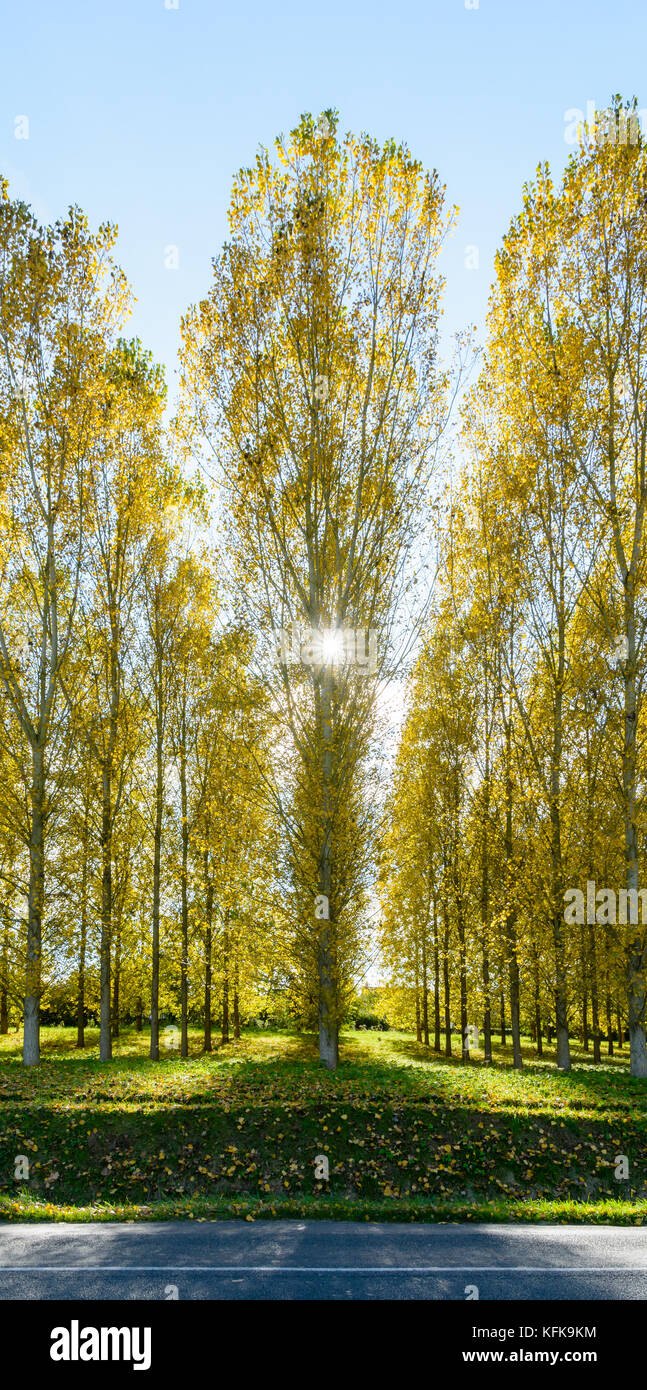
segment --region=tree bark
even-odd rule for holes
[[[428,995],[427,960],[426,937],[427,936],[423,935],[422,948],[422,1025],[423,1043],[428,1049],[429,1045]]]
[[[187,769],[185,714],[183,710],[181,732],[180,755],[180,774],[182,833],[181,898],[181,979],[180,984],[181,1006],[181,1057],[186,1058],[188,1054],[188,952],[189,930],[188,886],[189,831],[188,818]]]
[[[520,1015],[520,985],[517,946],[516,909],[512,902],[512,886],[515,876],[513,832],[513,809],[512,802],[513,792],[511,734],[512,717],[509,711],[506,723],[506,816],[505,837],[506,891],[510,905],[505,918],[505,939],[508,970],[508,979],[510,1002],[510,1014],[513,1055],[513,1067],[520,1070],[523,1065],[521,1046]]]
[[[113,891],[112,871],[114,823],[113,782],[120,699],[119,666],[119,627],[114,607],[111,611],[111,635],[108,655],[110,680],[108,744],[102,766],[102,826],[101,835],[102,881],[101,936],[100,951],[100,1060],[110,1060],[112,1056],[111,981]]]
[[[459,892],[457,900],[457,924],[459,943],[460,1004],[461,1050],[461,1057],[464,1062],[469,1061],[470,1057],[468,1026],[467,987],[467,971],[464,908],[462,893]]]
[[[599,1003],[596,942],[595,944],[595,929],[589,925],[589,954],[591,985],[591,1001],[593,1048],[593,1063],[600,1063],[601,1059],[600,1034]]]
[[[588,990],[587,986],[588,976],[588,965],[585,936],[586,928],[583,923],[580,928],[580,968],[582,988],[581,993],[581,1040],[584,1051],[589,1052],[588,1009]]]
[[[87,935],[87,895],[88,853],[87,836],[84,835],[81,895],[81,911],[78,984],[77,989],[77,1028],[76,1049],[83,1049],[85,1045],[85,982]]]
[[[444,1007],[445,1055],[449,1057],[452,1053],[451,1022],[450,995],[449,952],[449,921],[447,904],[445,901],[443,914],[444,920],[443,961]]]
[[[44,895],[44,811],[45,791],[44,744],[39,740],[32,747],[32,781],[30,798],[31,822],[29,853],[30,871],[28,905],[26,969],[26,989],[24,1009],[23,1060],[25,1065],[38,1065],[40,1060],[40,1008],[41,986],[42,919]]]
[[[624,738],[622,774],[623,782],[625,862],[627,890],[639,890],[639,858],[636,816],[636,793],[637,759],[636,737],[637,725],[635,589],[634,558],[631,567],[624,577],[625,592],[624,613],[627,648],[627,659],[624,665]],[[644,932],[629,930],[626,948],[626,968],[630,1057],[630,1075],[641,1078],[647,1077],[647,1047],[645,1031],[645,1008],[647,1000],[645,977],[645,957],[647,945]]]
[[[121,921],[120,914],[117,914],[115,937],[115,955],[113,981],[113,990],[111,1024],[111,1034],[114,1039],[119,1036],[120,1022],[120,995],[121,973]]]
[[[111,768],[108,760],[104,765],[102,779],[103,790],[102,803],[102,830],[101,834],[102,878],[100,961],[100,1061],[110,1060],[112,1055],[111,1008],[111,945],[112,923],[112,821]]]
[[[542,1021],[541,1015],[540,994],[539,967],[538,954],[536,945],[533,941],[533,983],[534,1005],[535,1028],[536,1040],[536,1053],[538,1057],[543,1056]]]
[[[227,913],[225,922],[224,937],[224,972],[222,998],[222,1017],[221,1040],[223,1045],[229,1043],[229,946],[228,913]]]
[[[4,920],[2,954],[2,963],[0,969],[0,1035],[8,1035],[10,1018],[9,1009],[8,980],[9,964],[9,903],[5,901],[3,914]]]
[[[318,1008],[320,1061],[329,1069],[336,1069],[338,1064],[338,1035],[339,1025],[338,1002],[338,983],[335,970],[334,933],[334,910],[332,890],[332,804],[333,798],[332,775],[333,760],[332,739],[332,678],[329,671],[324,670],[319,682],[320,706],[320,723],[322,746],[322,844],[320,862],[320,892],[327,906],[327,917],[320,919],[318,950],[318,975],[319,991]]]
[[[233,1006],[234,1028],[234,1038],[240,1039],[240,1022],[239,999],[239,974],[238,963],[236,962],[234,974],[234,993]]]
[[[607,1051],[609,1056],[613,1056],[612,1021],[612,1002],[610,985],[609,946],[608,936],[607,938],[606,948],[607,952],[606,973],[606,995],[605,1000],[606,1016],[607,1038]]]
[[[162,699],[161,684],[163,677],[161,658],[158,658],[158,666],[157,677],[158,681],[156,723],[156,796],[154,837],[152,928],[151,1010],[150,1058],[159,1061],[159,995],[160,961],[159,957],[160,939],[161,861],[163,806],[163,725],[161,703]]]
[[[441,1026],[440,1003],[440,970],[438,936],[438,926],[436,908],[434,903],[434,1050],[439,1053],[441,1049]]]
[[[555,970],[555,1010],[557,1055],[556,1059],[558,1068],[564,1071],[570,1071],[571,1065],[568,1019],[567,981],[566,974],[566,956],[563,913],[564,889],[561,854],[561,828],[558,808],[554,799],[551,802],[551,852],[553,905],[552,909]]]
[[[483,791],[483,818],[481,872],[481,904],[482,960],[484,1059],[486,1066],[492,1062],[492,1016],[489,949],[490,918],[489,865],[490,766],[490,738],[488,669],[486,656],[484,668],[485,761]]]
[[[212,936],[213,904],[214,894],[213,885],[208,879],[208,850],[204,856],[204,868],[206,884],[206,894],[205,915],[206,919],[205,940],[205,973],[204,996],[204,1035],[203,1050],[207,1053],[212,1052],[212,1026],[211,1022],[212,1006]]]

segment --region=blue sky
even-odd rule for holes
[[[210,261],[227,235],[226,212],[233,171],[253,161],[255,149],[293,126],[302,112],[338,108],[341,127],[405,141],[424,164],[438,168],[451,200],[461,207],[460,223],[443,258],[447,331],[483,322],[495,251],[540,158],[560,169],[570,150],[564,139],[566,109],[606,105],[615,90],[647,107],[645,64],[647,5],[638,0],[479,0],[478,8],[466,8],[465,0],[261,0],[224,4],[217,0],[180,0],[176,9],[159,0],[24,0],[6,9],[2,22],[3,81],[0,99],[0,166],[14,193],[25,197],[43,219],[55,218],[76,201],[94,223],[107,218],[119,225],[118,257],[138,297],[130,327],[163,363],[173,393],[181,313],[210,285]],[[465,247],[478,247],[479,270],[466,269]],[[165,269],[165,248],[177,246],[178,269]]]

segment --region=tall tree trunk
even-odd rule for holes
[[[429,1045],[428,995],[427,960],[427,954],[426,931],[424,932],[422,943],[422,1025],[423,1043],[428,1049]]]
[[[159,955],[160,941],[161,858],[163,807],[163,733],[162,712],[160,706],[161,696],[158,692],[158,704],[156,726],[156,801],[154,835],[152,928],[151,1013],[150,1058],[159,1061],[159,987],[160,965]],[[161,684],[163,674],[158,665],[158,678]]]
[[[335,1070],[338,1065],[338,1025],[336,1011],[336,989],[332,927],[330,923],[322,924],[319,946],[319,1054],[320,1060],[328,1069]]]
[[[443,915],[444,919],[443,960],[444,1008],[445,1056],[452,1056],[451,1020],[450,993],[449,952],[449,919],[447,905],[445,901]]]
[[[116,918],[115,939],[115,951],[113,981],[112,1014],[111,1021],[111,1033],[113,1038],[118,1037],[120,1028],[120,995],[121,973],[121,915],[119,911]]]
[[[520,984],[517,947],[516,922],[516,914],[514,909],[507,914],[506,921],[506,932],[508,951],[508,973],[510,1004],[511,1033],[513,1050],[513,1067],[520,1070],[523,1065],[521,1046],[520,1007]]]
[[[9,968],[9,903],[5,899],[3,914],[4,924],[3,928],[2,961],[0,968],[0,1035],[7,1035],[9,1030],[9,999],[8,990]]]
[[[438,926],[436,906],[434,901],[434,1050],[439,1053],[441,1049],[441,1026],[440,1003],[440,969],[438,935]]]
[[[136,1007],[135,1026],[138,1033],[143,1032],[143,999],[141,994],[137,995]]]
[[[104,764],[102,776],[102,824],[101,841],[102,875],[100,962],[100,1061],[110,1060],[112,1055],[111,1003],[112,887],[112,815],[111,768],[108,759]]]
[[[588,1010],[588,964],[586,944],[586,927],[583,923],[580,928],[580,957],[581,993],[581,1040],[584,1051],[589,1051]]]
[[[533,985],[534,1007],[536,1042],[536,1052],[538,1057],[543,1056],[542,1021],[541,1015],[540,994],[539,965],[538,954],[536,945],[533,941]]]
[[[81,893],[81,912],[79,954],[79,964],[77,994],[77,1028],[76,1049],[83,1049],[85,1045],[85,983],[87,939],[87,889],[88,867],[88,849],[87,836],[84,834]]]
[[[467,1011],[467,978],[466,945],[463,892],[460,880],[459,852],[460,838],[459,813],[459,771],[455,768],[453,774],[453,842],[452,846],[453,862],[453,882],[459,950],[460,1029],[461,1041],[461,1059],[468,1062],[470,1056]]]
[[[595,937],[595,929],[589,925],[589,955],[591,990],[591,1001],[593,1048],[593,1063],[600,1063],[601,1059],[599,1006],[597,960]]]
[[[607,953],[606,970],[606,995],[605,999],[606,1017],[607,1039],[607,1051],[609,1056],[613,1056],[612,1021],[612,1001],[610,983],[609,942],[607,935],[606,949]]]
[[[234,997],[233,1004],[234,1026],[234,1038],[240,1039],[240,1022],[239,999],[239,971],[238,962],[236,961],[234,973]]]
[[[222,998],[222,1020],[221,1039],[223,1045],[229,1043],[229,942],[228,919],[228,912],[227,910],[224,932],[224,972]]]
[[[109,712],[108,745],[103,762],[102,775],[102,828],[101,832],[102,890],[100,960],[100,1060],[109,1060],[112,1056],[111,991],[111,969],[113,890],[112,874],[114,819],[113,792],[113,780],[120,700],[119,683],[118,628],[114,611],[111,620],[111,638],[109,650],[110,707]]]
[[[327,916],[320,919],[318,950],[318,977],[319,989],[318,1008],[320,1061],[329,1069],[336,1069],[338,1062],[338,1034],[339,1030],[338,985],[335,968],[334,933],[334,910],[332,898],[332,819],[333,791],[332,780],[333,758],[332,701],[332,677],[329,670],[325,670],[319,681],[320,711],[320,723],[322,746],[322,843],[320,862],[320,894],[327,905]]]
[[[516,920],[516,910],[512,898],[512,887],[515,877],[513,830],[513,807],[512,802],[513,792],[511,734],[512,719],[510,711],[506,723],[506,819],[505,836],[506,890],[510,903],[505,919],[505,940],[508,970],[508,980],[510,1003],[510,1016],[513,1053],[513,1067],[520,1070],[523,1065],[521,1046],[520,1013],[520,988]]]
[[[41,978],[42,922],[44,895],[44,811],[45,787],[44,749],[42,742],[38,741],[32,745],[32,782],[30,796],[31,823],[29,853],[29,865],[30,869],[28,906],[26,969],[26,990],[24,1004],[23,1061],[25,1065],[38,1065],[40,1060],[40,1012]]]
[[[182,833],[181,900],[181,978],[180,985],[181,1007],[181,1057],[186,1058],[188,1054],[188,950],[189,928],[188,893],[188,874],[189,840],[187,782],[186,751],[186,736],[185,717],[183,711],[181,734],[180,757],[180,773]]]
[[[484,1002],[483,1019],[484,1047],[484,1062],[489,1065],[492,1061],[492,1021],[490,975],[489,956],[485,935],[482,942],[482,975]]]
[[[551,804],[551,855],[553,907],[552,905],[554,958],[555,964],[555,1010],[557,1053],[556,1059],[558,1068],[563,1071],[571,1071],[570,1047],[568,1023],[568,1010],[566,964],[566,954],[563,911],[564,889],[561,854],[561,831],[559,809],[554,798]]]
[[[507,1038],[506,1031],[505,1008],[505,998],[503,985],[500,986],[500,1022],[501,1046],[505,1048]]]
[[[214,893],[213,886],[208,877],[208,851],[205,851],[204,860],[204,869],[206,885],[206,894],[205,915],[206,919],[205,938],[205,974],[204,997],[204,1037],[203,1050],[207,1053],[212,1052],[212,1027],[211,1023],[212,1007],[212,937],[213,903]]]
[[[565,939],[564,934],[564,878],[561,839],[561,783],[563,728],[563,695],[565,672],[565,636],[564,567],[562,562],[559,568],[558,655],[554,699],[554,726],[550,776],[550,801],[549,806],[551,833],[550,842],[552,882],[552,895],[553,935],[555,963],[555,1003],[557,1046],[557,1065],[560,1070],[570,1071],[571,1065],[568,1019],[568,1004]]]
[[[483,791],[483,822],[481,868],[481,903],[483,1013],[484,1061],[486,1065],[492,1063],[492,1014],[489,948],[490,941],[489,844],[490,784],[490,737],[488,668],[486,659],[484,667],[484,712],[485,734],[485,761]]]
[[[516,933],[515,929],[511,943],[510,974],[510,991],[511,1025],[513,1048],[513,1066],[519,1070],[523,1065],[521,1044],[520,1005],[520,984]]]
[[[462,893],[459,892],[457,900],[457,923],[459,942],[460,1007],[461,1049],[461,1056],[463,1061],[469,1061],[470,1055],[468,1027],[467,988],[467,971],[464,908]]]
[[[636,787],[637,765],[636,736],[637,717],[635,592],[634,559],[625,580],[625,631],[627,642],[627,659],[624,665],[624,724],[623,779],[625,862],[627,890],[637,892],[639,887],[639,858],[636,816]],[[645,977],[645,959],[647,946],[644,930],[627,931],[626,969],[628,1008],[628,1028],[630,1051],[630,1075],[642,1078],[647,1076],[647,1048],[645,1030],[645,1007],[647,1000]]]

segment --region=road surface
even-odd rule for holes
[[[443,1225],[310,1221],[209,1222],[44,1224],[0,1225],[0,1299],[207,1300],[464,1300],[478,1296],[478,1300],[647,1300],[647,1233],[641,1227],[520,1225]]]

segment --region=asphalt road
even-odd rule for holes
[[[477,1288],[479,1300],[647,1300],[647,1238],[644,1229],[601,1226],[457,1225],[388,1224],[315,1221],[244,1222],[238,1221],[157,1223],[11,1224],[0,1227],[0,1299],[81,1300],[195,1299],[276,1300],[467,1300]]]

